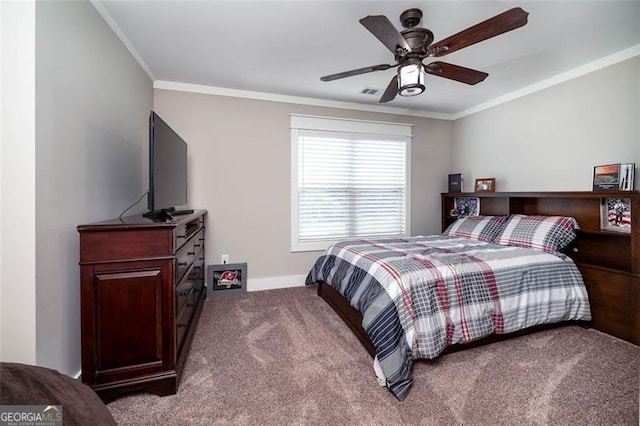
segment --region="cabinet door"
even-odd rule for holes
[[[637,275],[632,278],[631,283],[631,297],[632,327],[633,333],[632,338],[632,342],[636,344],[636,345],[640,345],[640,279]]]
[[[125,379],[133,372],[137,375],[154,373],[162,370],[164,355],[168,349],[166,339],[163,335],[163,322],[168,313],[163,302],[166,285],[164,267],[157,265],[139,269],[96,271],[93,278],[94,318],[94,358],[97,384],[117,380]],[[110,269],[118,266],[111,264]]]
[[[592,321],[594,328],[628,341],[633,341],[632,323],[633,319],[631,313],[632,304],[630,290],[630,283],[631,279],[628,274],[606,269],[594,268],[581,265],[581,271],[590,291],[590,300],[592,315]]]

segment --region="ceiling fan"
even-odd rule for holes
[[[433,44],[434,36],[430,29],[416,27],[422,18],[422,10],[414,8],[406,10],[400,15],[400,21],[405,30],[399,32],[385,15],[369,15],[358,21],[383,43],[394,55],[396,63],[392,65],[388,64],[380,64],[320,77],[322,81],[330,81],[376,71],[386,70],[395,67],[399,67],[397,73],[392,79],[379,101],[383,103],[393,100],[397,94],[404,96],[416,96],[425,90],[424,75],[429,74],[473,85],[483,81],[488,75],[487,73],[439,61],[423,64],[423,60],[429,57],[440,57],[466,47],[526,25],[528,13],[521,8],[517,7],[490,18]]]

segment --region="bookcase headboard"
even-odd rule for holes
[[[442,215],[442,230],[457,219],[449,214],[454,207],[456,197],[479,198],[479,215],[500,215],[507,216],[513,214],[571,216],[576,219],[581,229],[575,244],[568,254],[574,259],[582,274],[589,289],[594,327],[605,332],[640,345],[640,191],[608,191],[596,192],[586,191],[584,192],[495,192],[441,193]],[[602,225],[602,215],[606,213],[607,199],[627,199],[631,209],[631,232],[617,232],[606,229]]]

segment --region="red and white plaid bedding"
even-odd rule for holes
[[[400,400],[405,399],[411,384],[412,359],[437,357],[449,344],[470,342],[492,334],[510,333],[531,326],[568,320],[591,320],[587,293],[581,275],[571,259],[561,254],[552,254],[539,250],[501,245],[465,238],[435,235],[400,239],[348,241],[334,244],[316,262],[306,279],[307,284],[323,282],[338,290],[349,302],[363,314],[363,327],[371,339],[390,390]]]

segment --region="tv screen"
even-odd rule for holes
[[[187,154],[188,148],[186,142],[156,113],[152,110],[149,120],[149,173],[148,216],[160,216],[168,213],[175,212],[175,207],[187,204]]]

